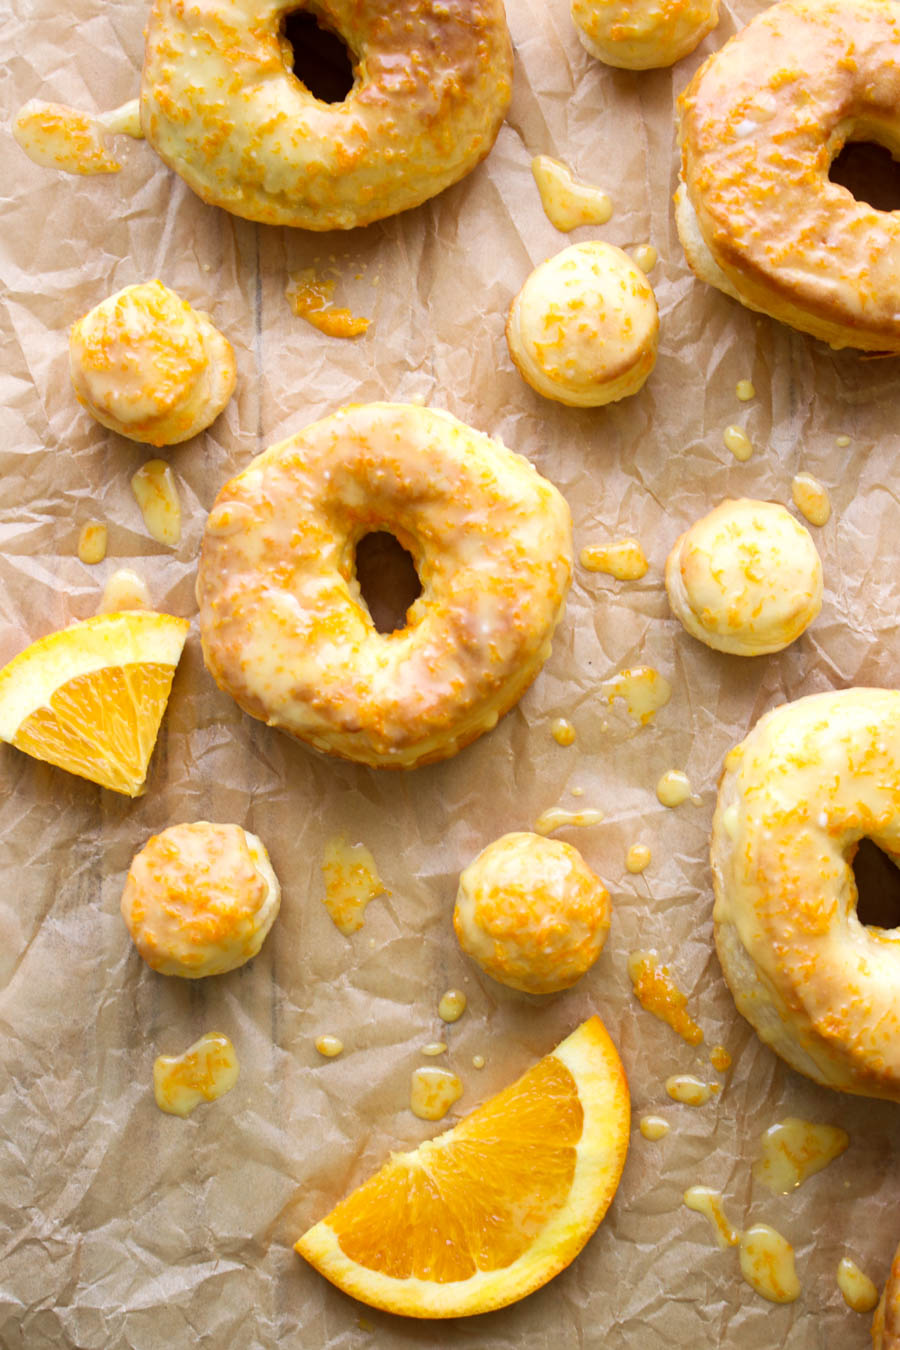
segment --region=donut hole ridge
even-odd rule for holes
[[[287,47],[285,61],[294,76],[318,101],[329,104],[343,103],[355,84],[357,63],[352,52],[342,37],[311,9],[300,8],[286,13],[281,26],[282,45]]]
[[[368,609],[374,626],[379,633],[391,633],[407,627],[409,609],[422,593],[422,586],[412,555],[388,529],[370,530],[357,540],[354,552],[354,573],[361,597]]]
[[[870,838],[864,837],[860,842],[851,862],[857,892],[856,915],[861,925],[884,930],[900,930],[900,859],[883,850]]]
[[[889,212],[900,209],[900,141],[883,128],[861,119],[851,123],[849,130],[838,141],[839,146],[831,161],[828,171],[830,181],[843,188],[856,200],[866,203],[878,211]]]

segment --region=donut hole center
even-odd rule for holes
[[[319,101],[331,104],[343,102],[353,87],[355,80],[353,55],[339,34],[330,29],[310,10],[300,9],[287,13],[282,26],[282,36],[290,50],[284,55],[296,79]]]
[[[844,188],[857,200],[865,203],[880,211],[889,212],[900,209],[900,164],[889,146],[881,142],[874,134],[861,129],[853,138],[847,141],[830,165],[829,174],[831,181]]]
[[[392,633],[407,626],[409,608],[422,593],[422,587],[413,558],[394,535],[384,530],[367,533],[357,542],[355,552],[355,574],[362,598],[368,608],[374,626],[379,633]]]
[[[852,863],[858,894],[856,910],[858,921],[865,926],[883,929],[900,929],[900,869],[893,856],[881,850],[870,838],[862,838]]]

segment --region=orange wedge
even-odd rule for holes
[[[599,1017],[592,1017],[519,1079],[446,1132],[407,1153],[398,1154],[294,1244],[299,1253],[342,1291],[376,1308],[413,1317],[440,1318],[485,1312],[510,1304],[541,1287],[572,1261],[602,1220],[615,1193],[625,1161],[629,1135],[629,1094],[621,1061]]]
[[[0,737],[28,754],[131,797],[140,794],[189,625],[185,619],[143,610],[98,615],[37,640],[0,671]]]

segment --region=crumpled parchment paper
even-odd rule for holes
[[[517,64],[513,106],[490,158],[469,177],[420,209],[349,234],[319,236],[255,226],[205,206],[141,144],[123,143],[120,175],[78,180],[32,166],[4,130],[0,395],[0,659],[96,607],[106,577],[121,565],[140,571],[158,608],[193,617],[193,576],[205,517],[221,484],[267,445],[349,401],[422,398],[501,438],[559,485],[573,508],[576,548],[636,534],[652,563],[644,580],[625,584],[578,569],[551,659],[518,707],[457,759],[408,774],[384,774],[319,757],[243,715],[205,674],[194,629],[176,679],[144,796],[133,803],[0,747],[0,1345],[5,1350],[186,1347],[547,1347],[866,1347],[869,1320],[847,1310],[834,1281],[839,1257],[849,1254],[880,1284],[900,1233],[896,1219],[898,1107],[829,1094],[784,1068],[737,1016],[713,951],[707,842],[723,755],[770,705],[829,687],[899,683],[896,432],[900,364],[838,353],[744,309],[691,278],[673,228],[674,100],[702,58],[763,6],[755,0],[726,2],[719,28],[675,70],[634,74],[604,68],[581,50],[564,1],[508,0]],[[604,1018],[626,1065],[636,1115],[660,1109],[673,1128],[658,1144],[635,1134],[623,1181],[604,1225],[568,1271],[513,1309],[454,1323],[417,1324],[361,1308],[295,1257],[290,1243],[395,1150],[436,1132],[408,1111],[409,1080],[426,1042],[443,1038],[466,1090],[451,1120],[503,1086],[595,1010]],[[234,402],[206,435],[165,453],[178,480],[186,526],[175,550],[151,542],[129,489],[130,474],[154,453],[103,430],[75,403],[67,376],[67,326],[116,288],[157,276],[211,316],[235,346],[240,379]],[[661,576],[676,534],[728,494],[789,500],[792,475],[804,468],[828,485],[834,517],[813,535],[825,562],[826,605],[810,631],[785,653],[747,661],[715,654],[688,637],[668,612]],[[458,873],[482,846],[554,805],[602,808],[602,824],[563,831],[607,882],[615,902],[611,935],[597,966],[571,992],[541,1002],[494,985],[460,954],[450,921]],[[514,372],[502,336],[508,304],[532,267],[568,243],[594,235],[627,247],[652,241],[663,332],[658,366],[641,394],[609,409],[578,412],[541,400]],[[237,821],[264,838],[285,889],[281,914],[258,959],[237,973],[193,984],[153,975],[133,951],[117,909],[128,861],[149,835],[179,820]],[[105,110],[137,94],[145,7],[136,0],[74,0],[64,14],[46,0],[12,0],[2,24],[4,116],[33,96]],[[790,1307],[767,1304],[740,1279],[736,1254],[717,1250],[709,1224],[680,1203],[692,1183],[721,1187],[732,1222],[769,1221],[794,1243],[803,1295]],[[774,1198],[750,1182],[760,1132],[787,1113],[844,1125],[853,1138],[848,1153],[790,1197]],[[151,1063],[213,1028],[231,1036],[243,1067],[236,1090],[184,1120],[160,1114],[152,1100]],[[321,906],[323,843],[340,830],[371,848],[390,894],[371,903],[361,932],[344,939]],[[545,219],[529,168],[534,153],[554,154],[614,197],[609,225],[563,237]],[[695,1051],[635,1003],[626,973],[627,954],[654,946],[688,994],[707,1041]],[[291,314],[283,296],[288,271],[313,264],[339,281],[336,300],[373,319],[366,338],[328,339]],[[654,665],[673,682],[672,701],[643,729],[603,696],[603,681],[635,664]],[[676,1070],[712,1077],[707,1051],[722,1042],[735,1058],[720,1095],[698,1110],[669,1102],[662,1084]],[[93,568],[76,559],[78,530],[88,518],[109,522],[109,557]],[[701,803],[662,808],[653,787],[666,768],[686,769]],[[449,985],[467,991],[469,1011],[451,1028],[437,1020],[437,1000]],[[721,443],[725,425],[745,425],[756,453],[739,464]],[[627,846],[649,844],[653,863],[637,878],[624,870]],[[312,1043],[323,1032],[342,1037],[344,1056],[325,1062]],[[558,715],[575,723],[576,745],[559,748],[548,729]],[[752,378],[757,398],[739,404],[734,385]]]

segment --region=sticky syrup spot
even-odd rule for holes
[[[839,1263],[836,1276],[837,1283],[847,1305],[856,1312],[865,1313],[872,1311],[879,1301],[879,1292],[875,1285],[850,1258],[844,1257]]]
[[[447,1045],[443,1042],[431,1042],[422,1047],[422,1054],[429,1057],[437,1057],[447,1051]]]
[[[558,807],[548,809],[541,814],[535,822],[534,827],[535,833],[547,836],[557,829],[567,826],[586,827],[599,823],[603,818],[603,812],[594,809],[572,812]]]
[[[588,571],[604,573],[612,576],[617,580],[636,580],[642,578],[648,570],[648,563],[639,541],[633,538],[627,538],[608,545],[590,545],[582,549],[580,556],[581,565]]]
[[[119,569],[110,576],[106,583],[98,610],[99,613],[118,612],[131,609],[148,609],[152,608],[149,592],[146,584],[140,576],[130,569]]]
[[[658,260],[658,254],[656,248],[649,244],[639,244],[633,249],[631,255],[636,266],[646,274],[653,270]]]
[[[753,454],[753,446],[743,429],[735,425],[729,425],[723,433],[723,440],[726,447],[738,461],[746,462]]]
[[[131,481],[132,490],[142,514],[148,533],[159,543],[171,546],[177,545],[181,536],[181,508],[174,476],[168,464],[158,459],[149,461],[136,472]]]
[[[483,1055],[477,1054],[472,1057],[472,1064],[475,1069],[482,1069],[485,1065],[485,1059]]]
[[[233,1089],[239,1074],[239,1064],[232,1044],[226,1035],[212,1032],[201,1037],[180,1056],[159,1056],[154,1063],[154,1092],[157,1105],[164,1112],[186,1117],[202,1102],[213,1100]]]
[[[438,1015],[446,1023],[456,1022],[465,1012],[467,1005],[466,995],[462,991],[455,989],[449,989],[442,996],[438,1005]]]
[[[667,1094],[674,1100],[680,1103],[694,1107],[698,1107],[709,1101],[711,1097],[719,1091],[719,1084],[704,1083],[693,1075],[672,1075],[666,1080],[665,1087]]]
[[[458,1077],[450,1071],[434,1067],[422,1067],[415,1070],[412,1075],[410,1098],[410,1108],[417,1117],[424,1120],[435,1121],[441,1119],[462,1094],[463,1086]]]
[[[768,1128],[761,1137],[761,1155],[753,1164],[753,1177],[774,1194],[787,1194],[843,1153],[849,1145],[849,1134],[839,1127],[817,1124],[795,1117],[788,1117]]]
[[[703,1030],[687,1013],[687,996],[676,987],[667,967],[659,965],[657,954],[651,951],[635,951],[629,956],[628,969],[635,995],[643,1008],[668,1025],[689,1044],[696,1045],[703,1041]]]
[[[698,1185],[689,1188],[684,1192],[683,1201],[686,1207],[705,1216],[713,1227],[719,1247],[723,1249],[739,1245],[741,1234],[732,1227],[724,1212],[723,1205],[723,1198],[720,1192],[706,1186]]]
[[[713,1067],[716,1071],[724,1073],[731,1067],[732,1061],[732,1057],[725,1047],[717,1044],[710,1052],[710,1061]]]
[[[331,1035],[324,1035],[317,1038],[315,1042],[315,1047],[318,1053],[324,1057],[329,1058],[333,1058],[339,1056],[343,1051],[344,1047],[343,1043],[338,1037]]]
[[[649,723],[657,711],[670,701],[672,690],[670,682],[656,670],[648,666],[624,670],[606,682],[603,687],[610,705],[618,697],[625,701],[629,715],[643,726]]]
[[[347,937],[363,927],[365,907],[378,895],[389,893],[381,881],[371,852],[361,843],[348,845],[343,834],[331,838],[325,845],[322,867],[326,889],[323,902],[336,926]]]
[[[831,504],[827,489],[811,475],[804,472],[795,476],[792,481],[792,498],[798,509],[810,523],[816,526],[824,526],[831,516]]]
[[[77,555],[81,562],[91,565],[101,562],[106,557],[108,537],[108,530],[105,524],[94,522],[84,524],[80,532],[77,548]]]
[[[673,769],[668,771],[661,776],[656,787],[656,794],[660,803],[667,807],[674,808],[680,805],[690,797],[692,790],[690,782],[686,774],[682,771]]]
[[[370,324],[369,318],[354,316],[349,309],[336,307],[332,303],[337,280],[319,278],[312,267],[291,274],[285,294],[294,315],[304,319],[327,336],[341,338],[354,338],[365,334]]]
[[[793,1248],[781,1234],[765,1224],[755,1224],[740,1235],[740,1265],[743,1278],[758,1293],[771,1302],[786,1303],[796,1300],[802,1290],[796,1275]]]
[[[573,744],[576,738],[575,729],[571,722],[564,718],[558,718],[553,721],[550,728],[553,739],[561,746],[567,747]]]
[[[650,863],[652,858],[651,851],[645,844],[633,844],[627,851],[625,863],[627,871],[632,874],[642,873]]]
[[[670,1124],[665,1118],[655,1115],[648,1115],[640,1118],[639,1128],[643,1137],[650,1141],[658,1141],[669,1132]]]
[[[748,379],[741,379],[736,386],[736,396],[739,401],[746,402],[751,400],[756,396],[756,391],[752,382]]]
[[[544,154],[533,158],[531,167],[545,213],[553,225],[561,231],[568,232],[581,225],[605,224],[613,213],[612,200],[601,188],[575,180],[571,170],[563,163]]]

